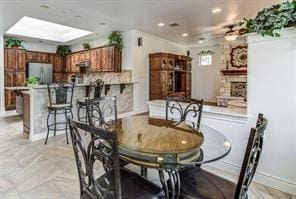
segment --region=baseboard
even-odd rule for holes
[[[263,172],[257,171],[255,175],[254,180],[256,182],[273,188],[290,194],[292,195],[296,195],[296,183],[270,175]],[[240,172],[240,166],[226,161],[220,160],[221,161],[214,162],[209,164],[209,166],[219,169],[238,176]]]
[[[133,115],[134,115],[148,112],[148,108],[147,107],[143,107],[145,108],[134,109],[133,113],[132,111]]]

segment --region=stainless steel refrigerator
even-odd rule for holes
[[[39,79],[39,84],[43,84],[52,83],[52,79],[53,73],[52,64],[34,63],[29,63],[28,65],[27,72],[28,70],[27,77],[38,77]]]

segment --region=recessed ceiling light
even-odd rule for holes
[[[161,22],[157,24],[159,25],[157,26],[161,27],[165,26],[165,23]]]
[[[45,9],[49,9],[50,7],[46,5],[41,5],[40,7]]]
[[[183,32],[182,37],[187,37],[188,35],[188,33],[184,33]]]
[[[212,13],[217,14],[215,13],[219,13],[223,10],[220,8],[214,8],[213,10],[212,8]]]
[[[78,15],[74,17],[77,19],[81,19],[82,17]]]
[[[199,38],[198,41],[199,45],[200,44],[204,43],[205,39],[206,38]]]

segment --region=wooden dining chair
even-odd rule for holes
[[[263,116],[263,114],[259,114],[256,125],[256,128],[251,129],[242,166],[237,184],[235,184],[225,179],[204,170],[199,167],[186,167],[179,170],[180,179],[181,183],[180,198],[187,199],[199,199],[203,198],[212,199],[247,199],[248,197],[247,192],[256,171],[262,150],[264,133],[268,122]]]
[[[125,168],[121,168],[119,164],[119,156],[117,136],[115,132],[109,132],[68,118],[72,142],[79,179],[80,185],[80,198],[85,199],[91,198],[92,199],[98,198],[115,199],[137,199],[142,198],[149,199],[164,198],[164,193],[160,187],[149,181],[137,174]],[[86,136],[90,139],[87,141],[83,135],[85,131],[93,136]],[[106,169],[98,169],[103,167]]]
[[[200,100],[188,98],[181,96],[169,96],[167,97],[166,98],[166,120],[171,120],[180,122],[185,121],[189,122],[189,118],[190,119],[196,120],[196,122],[192,122],[193,127],[199,130],[202,113],[203,105],[203,100]]]

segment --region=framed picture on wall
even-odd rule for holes
[[[238,68],[247,67],[247,61],[248,63],[247,54],[248,54],[247,50],[247,46],[245,45],[241,46],[238,46],[232,49],[230,54],[231,58],[230,63],[231,61],[232,66]]]

